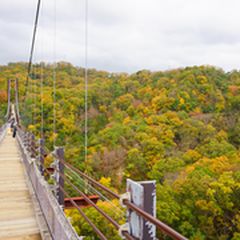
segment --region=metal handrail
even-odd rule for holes
[[[187,238],[183,236],[179,233],[166,224],[151,215],[138,207],[132,203],[128,200],[123,200],[123,202],[127,207],[133,211],[135,211],[138,215],[142,217],[156,226],[159,230],[163,232],[167,235],[176,240],[187,240]],[[120,199],[120,195],[114,192],[110,189],[100,183],[81,171],[70,164],[66,162],[61,160],[54,152],[50,153],[53,154],[57,159],[68,167],[73,171],[90,182],[90,183],[104,191],[110,195],[114,198]],[[76,186],[72,184],[69,180],[67,180],[70,185],[81,195],[82,195],[85,200],[96,209],[110,222],[115,226],[118,230],[120,226],[112,219],[103,212],[93,203],[89,197],[76,188]],[[34,151],[34,147],[28,146],[32,144],[33,143],[29,142],[29,138],[26,138],[28,142],[28,144],[27,142],[29,152]],[[127,233],[125,235],[127,239],[132,239],[132,237]],[[59,174],[66,179],[61,173]],[[23,135],[27,133],[22,132]],[[21,135],[21,130],[20,133]]]
[[[138,207],[132,203],[128,200],[124,200],[123,202],[127,207],[133,211],[135,211],[138,215],[142,217],[146,220],[150,222],[156,226],[159,230],[163,232],[167,235],[171,237],[176,240],[186,240],[188,239],[176,231],[166,224],[149,214]],[[115,198],[120,199],[120,195],[114,192],[110,189],[101,184],[89,176],[74,167],[70,164],[66,162],[64,162],[64,164],[77,173],[86,179],[94,185],[98,187],[102,190],[106,192]]]
[[[26,137],[28,133],[24,132],[22,129],[18,128],[17,135],[17,139],[22,153],[23,161],[27,171],[29,178],[31,182],[40,206],[44,217],[49,228],[49,231],[51,235],[53,240],[78,240],[83,238],[79,237],[66,217],[61,206],[58,203],[52,191],[39,170],[39,168],[35,160],[37,158],[32,158],[31,148],[29,147],[31,143],[31,138]]]
[[[6,123],[0,127],[0,141],[1,143],[6,133],[6,130],[9,124],[7,123]]]

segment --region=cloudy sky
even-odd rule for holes
[[[105,70],[123,72],[121,71],[133,72],[141,69],[160,70],[193,65],[211,64],[229,70],[240,68],[240,0],[234,0],[119,0],[89,0],[89,54],[88,59],[90,67]],[[79,66],[84,66],[84,49],[85,33],[84,29],[85,15],[85,0],[43,0],[43,4],[41,10],[38,35],[34,60],[39,61],[44,60],[50,62],[55,59],[67,61]],[[0,0],[0,64],[17,61],[27,61],[29,56],[30,44],[37,0]],[[56,1],[56,40],[54,40],[55,12],[55,1]]]

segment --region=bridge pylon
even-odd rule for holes
[[[20,121],[19,104],[19,81],[16,77],[16,79],[8,79],[7,84],[7,91],[8,99],[7,112],[5,116],[6,120],[9,121],[12,119],[13,119],[16,121],[17,125],[20,125]],[[14,94],[13,98],[15,99],[12,99],[12,87],[14,90]],[[11,86],[14,85],[14,87]]]

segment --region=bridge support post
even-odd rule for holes
[[[44,158],[45,160],[44,153],[45,155],[44,146],[44,139],[40,139],[39,142],[39,170],[41,173],[41,175],[44,175]]]
[[[155,217],[156,217],[156,181],[148,181],[136,182],[129,179],[127,181],[127,192],[130,193],[130,201],[135,205],[146,212]],[[129,209],[127,214],[129,226],[130,235],[140,240],[152,240],[156,239],[156,226],[151,223],[140,216],[135,212]]]
[[[11,104],[11,81],[9,78],[7,82],[7,86],[8,100],[8,104],[6,117],[8,121],[10,119],[10,115],[11,111],[10,112]]]
[[[15,80],[15,99],[16,115],[17,120],[16,118],[16,120],[18,125],[20,124],[20,120],[19,107],[19,86],[18,88],[19,84],[18,79],[17,77]]]
[[[25,135],[25,140],[24,144],[28,152],[32,151],[31,150],[31,133],[30,132],[26,132]]]
[[[58,170],[58,174],[57,185],[58,183],[57,190],[57,197],[59,204],[60,205],[64,207],[64,191],[63,193],[64,185],[64,148],[62,147],[58,147],[56,150],[56,154],[58,162],[58,167],[57,165]]]
[[[36,147],[35,138],[34,134],[30,134],[30,148],[31,158],[35,158],[36,156]]]
[[[28,144],[29,140],[28,142],[29,138],[29,133],[28,132],[24,132],[23,135],[23,143],[27,150],[28,150]]]

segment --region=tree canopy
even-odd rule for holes
[[[78,168],[85,171],[99,180],[103,177],[111,179],[109,185],[120,192],[124,191],[126,178],[137,180],[157,179],[157,215],[159,219],[165,222],[192,240],[208,239],[212,240],[219,239],[223,240],[232,239],[236,240],[240,238],[240,97],[240,72],[236,71],[229,72],[210,66],[197,66],[165,71],[153,72],[143,70],[133,74],[119,73],[111,73],[89,69],[89,96],[88,100],[89,134],[88,159],[84,161],[84,68],[73,67],[70,63],[61,62],[57,63],[56,93],[56,124],[57,134],[56,139],[57,145],[65,146],[66,152],[66,160]],[[41,101],[43,105],[43,129],[47,146],[51,149],[54,136],[53,131],[53,65],[43,63],[34,65],[26,98],[25,103],[20,106],[22,121],[32,131],[40,137],[41,121]],[[18,78],[20,82],[20,100],[23,100],[24,86],[26,75],[26,63],[11,63],[6,66],[0,66],[0,113],[2,117],[6,108],[6,80],[10,78]],[[88,234],[92,230],[81,221],[73,210],[73,221],[79,233]],[[85,209],[100,225],[103,223],[100,217],[91,209]],[[43,87],[42,100],[40,89],[42,77]],[[101,201],[99,204],[105,209],[108,205]],[[112,229],[109,233],[110,239],[112,233]]]

